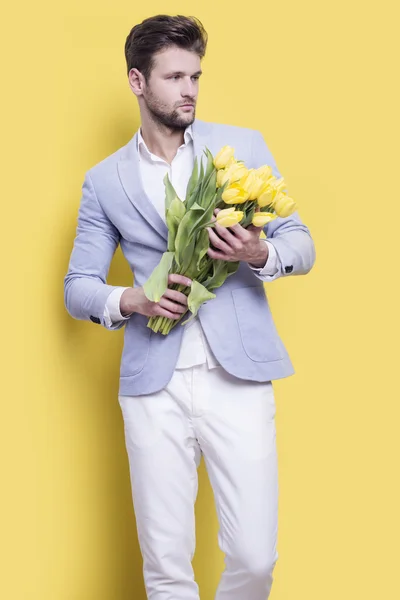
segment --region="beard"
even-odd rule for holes
[[[178,112],[178,108],[170,109],[166,106],[148,89],[145,99],[146,106],[154,122],[164,126],[173,131],[184,130],[195,121],[195,100],[191,98],[187,98],[186,102],[193,105],[193,111],[185,115]],[[185,101],[183,98],[179,106],[181,106]]]

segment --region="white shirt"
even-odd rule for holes
[[[139,128],[138,135],[138,144],[139,160],[144,190],[165,223],[165,188],[163,180],[167,172],[174,188],[181,199],[185,199],[187,185],[193,169],[194,160],[193,134],[191,125],[186,128],[184,135],[184,143],[179,147],[175,156],[170,165],[163,159],[151,153],[144,141]],[[212,352],[205,336],[197,315],[185,327],[179,356],[176,368],[185,368],[206,363],[210,369],[220,365]],[[120,298],[126,287],[117,287],[107,298],[104,314],[105,321],[110,327],[129,318],[122,315],[120,311]],[[269,250],[268,260],[262,269],[251,267],[260,279],[267,281],[279,270],[279,259],[273,245],[264,240],[268,244]],[[185,318],[190,317],[189,312]]]

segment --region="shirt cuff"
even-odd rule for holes
[[[122,294],[129,287],[117,287],[107,298],[104,310],[104,318],[107,326],[111,327],[121,322],[129,319],[131,315],[123,316],[120,311],[120,301]]]
[[[265,266],[260,268],[249,266],[252,270],[257,272],[258,275],[265,276],[273,276],[279,271],[280,263],[279,257],[277,255],[274,245],[267,240],[263,238],[263,242],[267,243],[269,250],[268,257]]]

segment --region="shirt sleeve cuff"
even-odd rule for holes
[[[104,311],[104,318],[107,325],[111,327],[119,322],[127,320],[130,318],[130,315],[127,316],[123,316],[120,311],[120,301],[122,294],[125,290],[130,288],[124,287],[119,287],[114,290],[110,294],[107,299]]]
[[[252,270],[257,272],[258,275],[264,276],[264,275],[268,276],[272,276],[276,274],[279,270],[279,264],[280,262],[278,257],[274,246],[267,240],[263,239],[262,241],[268,245],[269,251],[268,257],[265,266],[260,268],[249,266]]]

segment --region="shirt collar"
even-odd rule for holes
[[[184,142],[181,146],[186,146],[189,142],[193,140],[193,130],[192,125],[190,125],[185,129],[184,136]],[[138,150],[142,147],[143,151],[144,150],[150,155],[151,153],[148,148],[142,136],[141,132],[141,128],[139,128],[138,133],[137,144]]]

